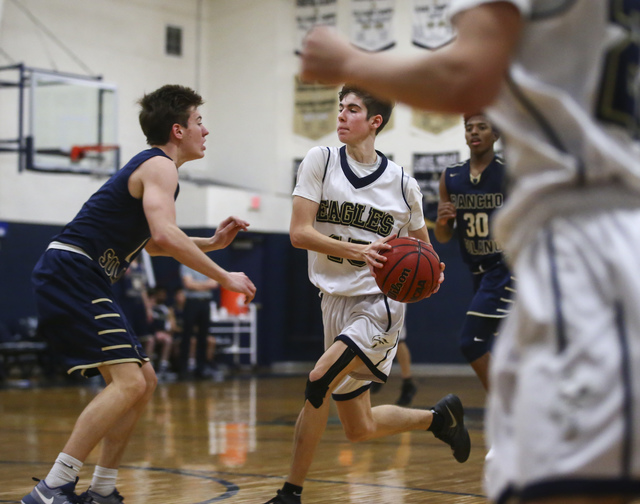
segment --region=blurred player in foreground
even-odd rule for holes
[[[539,503],[624,503],[640,495],[640,344],[640,161],[639,40],[640,1],[634,0],[451,0],[450,9],[457,36],[454,42],[435,52],[405,59],[386,53],[366,54],[350,46],[348,42],[324,27],[311,33],[303,50],[302,79],[353,83],[379,95],[429,110],[452,113],[468,113],[487,108],[487,114],[504,135],[506,159],[511,183],[508,202],[497,215],[495,231],[518,280],[518,297],[493,350],[487,424],[488,440],[495,452],[493,462],[487,465],[487,491],[492,501]]]

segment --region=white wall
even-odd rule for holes
[[[24,5],[95,73],[119,86],[119,133],[123,161],[146,146],[138,125],[136,101],[143,93],[170,82],[195,87],[207,101],[201,110],[210,133],[206,158],[180,168],[193,176],[214,179],[244,190],[213,186],[201,187],[184,181],[178,204],[179,225],[190,227],[213,227],[228,214],[237,214],[252,222],[252,231],[286,232],[288,228],[293,158],[301,157],[315,144],[338,144],[334,133],[315,142],[292,134],[293,106],[293,78],[297,70],[297,58],[294,54],[294,0],[47,0],[7,0],[0,18],[0,47],[12,60],[8,61],[0,54],[0,65],[22,62],[29,66],[82,74],[83,70],[66,53],[45,37],[15,4]],[[101,184],[102,180],[74,175],[17,174],[17,155],[0,153],[0,221],[62,224],[71,219],[84,200]],[[412,128],[409,108],[398,106],[395,113],[394,128],[380,135],[377,147],[411,171],[412,153],[461,150],[466,157],[461,124],[437,136]],[[398,54],[418,52],[409,41],[411,0],[397,0],[395,27]],[[180,58],[164,56],[164,34],[167,23],[183,27],[184,55]],[[0,90],[0,137],[5,138],[15,116],[15,105],[4,99]],[[339,26],[346,34],[350,1],[339,0]],[[252,196],[260,196],[260,210],[250,210]]]

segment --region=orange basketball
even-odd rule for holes
[[[437,287],[440,274],[440,259],[431,245],[421,240],[410,237],[400,237],[386,242],[393,247],[381,253],[388,258],[382,268],[376,268],[376,282],[382,292],[390,298],[400,302],[409,303],[420,301],[431,294]]]

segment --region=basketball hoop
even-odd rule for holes
[[[105,152],[116,150],[119,148],[118,145],[90,145],[80,146],[74,145],[71,149],[69,156],[72,163],[77,163],[89,155],[93,153],[99,154]]]

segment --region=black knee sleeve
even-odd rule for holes
[[[338,375],[356,356],[355,352],[351,348],[347,347],[343,353],[321,378],[314,381],[308,379],[305,391],[305,398],[317,409],[321,407],[330,385]]]

